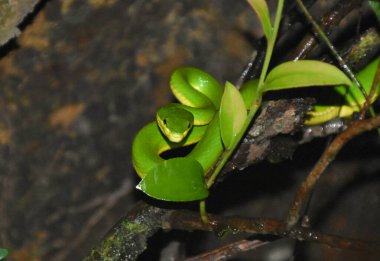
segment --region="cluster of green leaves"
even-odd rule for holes
[[[247,115],[246,105],[246,101],[231,83],[227,83],[222,99],[220,111],[221,134],[226,151],[218,167],[208,181],[208,188],[212,185],[219,172],[234,150],[237,146],[261,104],[262,97],[266,92],[271,91],[308,87],[313,86],[326,86],[343,85],[347,87],[352,87],[352,82],[344,73],[334,66],[320,61],[304,60],[293,62],[286,62],[275,67],[267,74],[268,69],[276,38],[282,13],[283,0],[279,0],[274,24],[273,26],[270,17],[268,7],[265,0],[247,0],[258,16],[262,26],[267,42],[267,47],[265,60],[259,81],[252,84],[253,88],[249,91],[252,98],[251,104]]]
[[[330,86],[343,85],[347,87],[352,87],[352,82],[344,73],[334,66],[323,62],[311,60],[304,60],[293,62],[286,62],[275,67],[268,73],[269,64],[275,43],[282,14],[284,0],[279,0],[274,23],[270,19],[269,10],[265,0],[248,0],[248,2],[259,17],[267,42],[267,48],[263,68],[259,80],[254,80],[254,82],[248,90],[249,101],[236,89],[234,85],[228,82],[226,83],[219,111],[220,133],[225,149],[217,166],[207,180],[197,174],[186,172],[187,160],[180,159],[174,163],[181,165],[186,175],[171,171],[178,168],[172,168],[167,166],[163,166],[168,174],[164,176],[165,182],[157,182],[157,175],[151,175],[151,177],[146,177],[144,183],[155,190],[155,197],[169,201],[192,201],[205,199],[208,195],[208,190],[213,184],[216,178],[227,161],[239,143],[259,108],[264,94],[269,91],[273,91],[313,86]],[[145,192],[150,189],[139,187]]]

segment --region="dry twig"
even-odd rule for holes
[[[364,132],[372,130],[376,128],[380,127],[380,116],[372,118],[355,122],[346,129],[345,131],[338,135],[326,149],[306,179],[301,185],[291,206],[287,219],[287,224],[289,228],[294,225],[300,220],[301,211],[317,182],[322,174],[329,164],[333,161],[337,154],[348,141],[356,136],[360,135]]]
[[[185,261],[201,261],[216,260],[220,261],[227,260],[237,254],[244,252],[250,251],[256,249],[269,243],[269,241],[251,240],[239,240],[241,241],[234,242],[212,251],[186,259]]]

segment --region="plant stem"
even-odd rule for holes
[[[282,15],[283,6],[284,4],[284,0],[279,0],[278,3],[278,7],[277,5],[275,20],[271,36],[267,43],[267,48],[265,57],[262,70],[260,75],[258,87],[260,89],[264,82],[267,75],[267,70],[268,72],[269,65],[273,51],[277,36],[280,23]]]
[[[205,200],[201,200],[203,201],[200,201],[200,206],[199,204],[200,210],[200,214],[202,222],[207,223],[209,223],[209,221],[206,210],[206,204]]]
[[[210,188],[213,184],[218,175],[224,166],[227,162],[237,146],[239,144],[242,137],[250,124],[251,120],[259,108],[260,103],[256,105],[258,106],[254,106],[254,108],[251,107],[251,109],[246,121],[245,122],[242,129],[237,136],[233,143],[231,147],[231,149],[226,149],[221,156],[221,160],[216,168],[213,172],[209,179],[207,181],[207,187]]]
[[[320,27],[315,21],[303,3],[302,0],[296,0],[296,1],[298,5],[301,9],[307,19],[312,25],[317,34],[327,46],[328,47],[341,68],[357,86],[360,90],[365,98],[368,96],[366,92],[363,87],[357,79],[347,64],[339,54],[335,48],[326,35]]]
[[[259,79],[258,90],[250,108],[249,113],[245,122],[242,128],[232,144],[231,149],[226,149],[221,156],[221,160],[218,165],[214,170],[211,175],[206,182],[208,189],[212,186],[220,172],[231,156],[240,142],[246,132],[254,117],[261,104],[262,93],[261,93],[260,89],[262,89],[266,77],[274,47],[281,19],[284,0],[279,0],[278,2],[274,24],[271,36],[267,43],[267,48],[264,61],[262,70]],[[204,223],[208,223],[209,221],[206,210],[206,204],[204,200],[199,204],[201,218]]]
[[[271,36],[267,44],[267,49],[262,71],[260,77],[258,86],[259,90],[257,93],[256,98],[254,99],[250,108],[248,116],[245,122],[243,127],[235,139],[230,149],[223,152],[222,158],[217,167],[213,172],[209,179],[207,181],[207,185],[209,189],[212,186],[220,172],[240,142],[243,136],[246,132],[254,117],[261,104],[261,98],[262,94],[260,90],[264,84],[272,54],[278,31],[281,19],[284,0],[279,0],[277,6],[275,20]]]

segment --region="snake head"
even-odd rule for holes
[[[178,104],[169,104],[160,108],[156,115],[156,119],[159,127],[162,132],[167,139],[172,142],[177,143],[181,142],[187,135],[192,128],[194,120],[193,114],[184,109]]]

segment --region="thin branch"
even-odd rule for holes
[[[285,227],[283,222],[277,219],[261,218],[246,218],[235,216],[226,217],[209,214],[208,215],[210,223],[203,223],[198,212],[188,211],[185,210],[181,211],[172,211],[163,223],[163,229],[176,229],[189,231],[198,230],[207,231],[230,230],[234,233],[244,232],[245,233],[267,235],[281,235],[284,231]]]
[[[304,14],[305,16],[312,25],[318,36],[326,45],[330,50],[330,51],[339,64],[340,67],[348,76],[358,87],[362,93],[364,97],[368,96],[362,85],[360,83],[356,78],[354,74],[351,70],[350,68],[339,54],[332,43],[330,41],[326,35],[317,23],[316,23],[311,15],[303,3],[302,0],[296,0],[297,3],[300,8]]]
[[[348,141],[354,137],[359,135],[363,133],[374,129],[380,127],[380,116],[376,116],[376,117],[369,119],[359,121],[355,122],[351,125],[344,131],[335,138],[332,142],[326,149],[322,155],[319,160],[311,171],[306,179],[301,185],[292,204],[288,214],[287,221],[287,226],[290,227],[295,225],[299,221],[302,209],[305,203],[309,197],[315,185],[324,171],[331,162],[333,161],[337,154]]]
[[[216,232],[219,230],[229,230],[233,233],[247,233],[253,235],[269,235],[284,238],[294,239],[300,241],[308,241],[326,245],[333,248],[353,250],[359,251],[380,253],[380,244],[354,239],[344,238],[339,236],[315,231],[307,227],[295,226],[288,229],[286,222],[277,219],[261,218],[246,218],[235,216],[228,217],[209,214],[210,223],[204,223],[201,219],[198,212],[183,210],[170,210],[151,206],[143,202],[139,202],[124,218],[119,221],[99,244],[95,249],[91,250],[89,254],[84,260],[104,260],[108,258],[117,256],[121,260],[136,260],[138,256],[146,249],[148,238],[156,233],[159,228],[166,230],[181,230],[191,232],[195,230],[210,231]],[[207,253],[216,256],[228,255],[236,255],[239,251],[244,252],[260,246],[260,243],[251,242],[246,244],[242,241],[243,247],[239,248],[239,243],[233,244],[224,248]]]
[[[380,245],[365,241],[354,239],[350,239],[335,235],[315,231],[308,227],[296,226],[288,228],[286,222],[277,219],[261,218],[246,218],[234,216],[229,217],[219,216],[208,214],[211,223],[206,223],[202,222],[197,212],[185,211],[173,211],[164,219],[163,226],[164,229],[176,229],[190,231],[196,230],[211,231],[222,228],[229,229],[234,233],[246,233],[258,235],[269,235],[293,239],[300,241],[309,241],[324,244],[330,247],[335,248],[355,250],[361,251],[378,252],[380,253]],[[378,119],[378,123],[380,126],[380,116]]]
[[[358,9],[359,1],[345,1],[344,3],[340,2],[333,7],[335,8],[319,19],[319,25],[320,27],[326,35],[330,35],[335,27],[337,27],[341,20],[349,14],[353,9]],[[317,44],[317,39],[314,33],[307,33],[300,42],[291,57],[291,60],[297,60],[306,58],[310,52],[314,50]]]
[[[191,231],[198,230],[212,231],[217,227],[224,227],[232,230],[236,233],[240,232],[264,235],[272,235],[302,241],[314,242],[326,245],[333,248],[345,249],[368,252],[380,252],[380,245],[356,239],[350,239],[330,234],[314,231],[309,228],[298,226],[288,229],[286,227],[286,223],[279,220],[272,219],[258,218],[227,217],[211,215],[209,213],[209,218],[212,224],[202,222],[197,213],[188,211],[173,211],[164,222],[164,229],[175,229]],[[228,248],[210,252],[210,255],[222,255],[223,250],[229,252]],[[238,249],[231,246],[233,249],[232,251],[234,255],[238,253]],[[211,260],[209,259],[200,259],[205,255],[199,255],[196,260]],[[240,252],[249,251],[245,249],[241,249]]]
[[[230,244],[228,244],[222,247],[209,252],[192,257],[185,259],[185,261],[203,261],[216,260],[220,261],[227,260],[235,256],[240,253],[249,251],[254,250],[269,243],[269,241],[251,240],[239,240],[241,241],[234,242]]]
[[[365,102],[360,114],[360,118],[364,118],[364,117],[370,106],[372,102],[375,97],[375,94],[379,83],[380,73],[380,60],[378,60],[377,70],[376,71],[371,87],[370,92]]]

